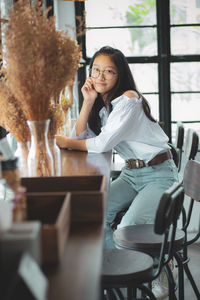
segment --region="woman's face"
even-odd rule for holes
[[[94,60],[92,67],[92,71],[91,75],[93,82],[95,90],[99,93],[100,93],[103,98],[115,85],[118,79],[118,76],[117,69],[110,56],[108,55],[98,55]]]

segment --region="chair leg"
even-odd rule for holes
[[[127,300],[137,299],[136,298],[136,289],[131,287],[128,287],[127,290]]]
[[[198,289],[193,277],[190,270],[188,265],[189,261],[189,258],[184,256],[184,254],[182,255],[181,253],[177,253],[176,259],[179,267],[179,261],[182,266],[183,270],[183,272],[180,268],[180,276],[181,275],[180,280],[181,280],[180,282],[182,291],[179,292],[182,292],[183,290],[183,298],[179,297],[180,300],[184,299],[184,273],[185,272],[196,296],[198,300],[199,298],[200,300],[200,293],[199,289]]]
[[[185,264],[184,265],[184,270],[190,282],[195,294],[197,297],[197,299],[200,299],[200,293],[194,280],[190,270],[188,266],[188,263],[187,263]]]
[[[106,289],[106,300],[118,300],[116,295],[113,289]]]
[[[118,295],[118,299],[120,300],[124,300],[124,297],[120,289],[119,288],[115,288],[116,294]]]
[[[178,290],[179,300],[183,300],[185,299],[184,286],[184,270],[181,257],[179,253],[175,253],[174,256],[174,257],[176,260],[178,268]]]
[[[156,298],[150,289],[146,286],[142,284],[141,284],[136,287],[140,290],[141,290],[142,294],[148,296],[148,298],[146,299],[156,300]],[[144,299],[143,297],[142,299]]]
[[[171,300],[177,300],[176,294],[175,293],[176,285],[174,281],[173,275],[170,267],[167,263],[164,268],[167,276],[168,282],[169,298]]]

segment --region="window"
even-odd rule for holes
[[[152,113],[156,118],[165,123],[164,128],[169,137],[173,139],[175,132],[175,126],[177,121],[184,121],[185,125],[190,127],[194,126],[200,133],[200,119],[198,115],[200,104],[200,88],[198,78],[199,78],[200,66],[200,6],[198,0],[167,0],[163,1],[155,0],[123,0],[123,4],[115,0],[87,0],[82,8],[85,12],[86,24],[86,35],[82,38],[83,56],[87,66],[91,57],[97,49],[106,44],[118,48],[126,55],[135,80],[139,90],[145,95],[151,106]],[[85,76],[84,68],[83,67],[81,73]],[[76,3],[76,7],[81,4]]]
[[[115,0],[105,0],[101,1],[93,0],[88,0],[85,2],[86,20],[86,57],[91,58],[95,51],[101,47],[107,45],[120,49],[128,59],[132,71],[138,88],[143,94],[145,94],[151,106],[152,112],[157,119],[159,115],[158,96],[158,67],[155,58],[157,54],[156,5],[155,0],[143,0],[135,2],[136,1],[127,0],[123,1],[123,5]],[[137,57],[141,58],[138,61]],[[146,64],[143,63],[145,59]]]
[[[170,16],[171,38],[171,69],[170,73],[171,83],[171,91],[172,95],[171,99],[172,121],[175,122],[178,120],[185,122],[185,127],[195,128],[196,130],[200,132],[200,120],[199,116],[200,106],[200,85],[199,81],[200,73],[200,55],[199,57],[200,49],[200,7],[198,7],[198,1],[194,0],[187,1],[179,0],[170,0]]]

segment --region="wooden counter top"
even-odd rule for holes
[[[55,266],[47,265],[43,270],[49,281],[49,296],[48,300],[100,300],[100,280],[103,244],[103,230],[102,221],[89,221],[87,222],[73,222],[70,231],[65,251],[61,263]],[[95,154],[89,154],[85,152],[66,150],[61,150],[62,176],[85,176],[104,175],[106,178],[105,193],[107,190],[109,181],[111,160],[111,153]]]
[[[111,152],[105,153],[95,154],[97,153],[89,153],[81,151],[75,151],[61,149],[61,162],[62,176],[75,175],[105,175],[108,179],[110,175],[111,156]]]
[[[100,290],[100,280],[102,256],[103,238],[102,225],[97,223],[89,223],[83,224],[74,225],[71,229],[63,259],[61,263],[54,267],[48,266],[44,271],[49,281],[49,300],[99,300]]]
[[[27,191],[27,211],[28,221],[35,220],[35,218],[41,222],[41,244],[42,270],[49,282],[48,295],[47,300],[100,300],[100,291],[101,269],[103,249],[103,222],[106,196],[110,178],[111,152],[99,154],[89,154],[86,152],[67,150],[61,150],[61,172],[60,176],[45,177],[23,177],[23,172],[27,174],[27,170],[21,170],[22,177],[21,184],[25,186]]]

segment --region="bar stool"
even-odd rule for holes
[[[187,160],[194,160],[198,150],[199,141],[199,137],[196,131],[190,128],[189,128],[186,133],[185,141],[184,146],[184,153]]]
[[[178,172],[179,172],[181,168],[182,156],[184,140],[184,126],[182,122],[177,122],[176,134],[175,145],[176,148],[178,153]]]
[[[118,299],[117,297],[124,299],[131,300],[133,296],[136,297],[136,290],[139,289],[143,294],[148,295],[149,299],[155,300],[156,298],[148,287],[143,284],[152,281],[153,271],[153,259],[149,255],[135,251],[114,249],[105,249],[103,255],[102,282],[102,299]],[[125,288],[124,292],[119,288]],[[104,291],[106,291],[106,295],[104,297]],[[124,294],[126,289],[126,296]]]
[[[189,196],[189,201],[190,203],[188,211],[186,213],[184,206],[182,211],[183,221],[183,226],[182,228],[185,233],[185,240],[182,249],[176,253],[174,256],[178,264],[179,276],[179,289],[180,299],[184,299],[184,273],[186,274],[190,282],[197,299],[200,299],[200,290],[197,286],[188,265],[190,259],[188,255],[187,247],[193,244],[199,239],[200,235],[200,214],[199,217],[199,226],[198,231],[194,234],[192,238],[188,239],[188,233],[187,233],[191,218],[194,205],[194,202],[200,203],[200,187],[199,183],[200,173],[200,162],[193,160],[189,160],[186,165],[184,171],[183,184],[185,195]]]
[[[169,269],[168,262],[173,258],[173,250],[175,247],[180,248],[184,240],[185,233],[182,231],[177,232],[177,222],[183,203],[184,193],[182,185],[176,182],[172,187],[164,192],[158,207],[155,219],[155,224],[153,228],[154,234],[161,243],[161,247],[157,248],[156,241],[151,249],[155,252],[154,245],[157,250],[156,255],[158,262],[154,263],[151,255],[140,252],[140,249],[135,249],[138,251],[132,251],[131,243],[130,232],[134,226],[129,226],[119,229],[114,232],[114,240],[119,249],[109,250],[104,250],[103,258],[102,277],[102,290],[111,293],[112,299],[117,299],[115,295],[122,297],[119,299],[125,299],[119,289],[123,287],[127,289],[127,299],[142,299],[137,297],[137,290],[141,291],[143,297],[148,295],[149,299],[156,299],[147,285],[147,284],[159,276],[160,272],[165,269],[168,277],[170,289],[170,299],[176,299],[175,294],[175,286],[170,268]],[[103,299],[109,299],[106,295]]]

